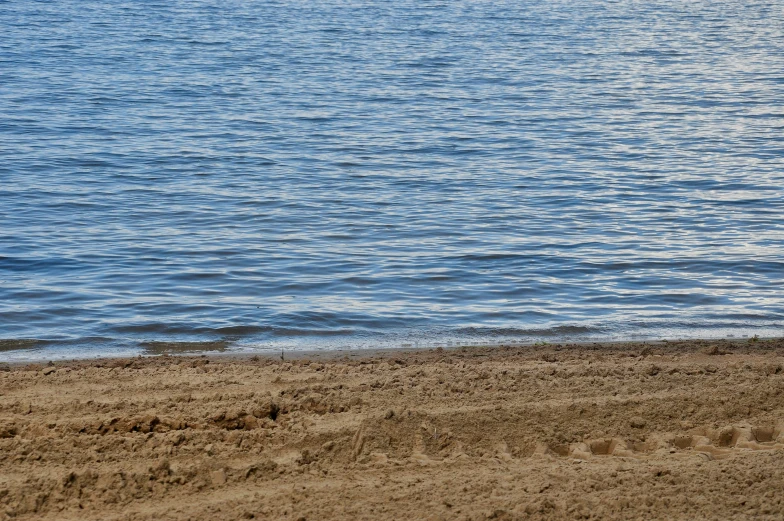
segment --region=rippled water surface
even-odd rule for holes
[[[102,355],[150,351],[155,342],[210,341],[222,349],[371,347],[486,341],[782,334],[784,318],[784,2],[710,1],[307,1],[10,1],[0,2],[0,340],[0,358]]]

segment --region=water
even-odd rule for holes
[[[156,342],[212,342],[231,350],[331,348],[550,340],[781,335],[784,322],[784,2],[710,1],[520,1],[124,2],[10,0],[0,3],[0,337],[0,360],[147,353]]]

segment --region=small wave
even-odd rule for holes
[[[333,330],[323,329],[308,329],[286,328],[273,328],[272,331],[273,335],[280,337],[295,337],[318,336],[349,336],[355,333],[355,331],[350,329],[337,329]]]
[[[569,325],[565,325],[548,328],[542,328],[486,327],[475,327],[461,328],[456,330],[457,334],[472,337],[478,336],[485,337],[491,336],[494,337],[498,336],[509,337],[546,337],[588,335],[605,333],[608,329],[600,327]]]
[[[227,336],[248,336],[271,332],[274,328],[267,326],[257,326],[247,325],[241,326],[233,326],[221,327],[214,329],[215,333]]]
[[[0,339],[0,352],[21,350],[34,349],[42,347],[40,341],[36,339]]]
[[[203,327],[197,327],[186,324],[150,323],[140,324],[117,325],[109,328],[112,332],[131,334],[140,334],[151,333],[177,335],[185,335],[192,334],[197,335],[204,334],[208,334],[213,331],[211,328]]]

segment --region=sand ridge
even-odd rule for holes
[[[0,519],[401,519],[782,519],[784,509],[784,340],[559,345],[311,355],[293,360],[258,357],[250,359],[169,356],[0,367]]]

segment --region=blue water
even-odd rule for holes
[[[231,350],[365,347],[515,341],[780,335],[784,332],[784,2],[718,1],[323,1],[0,1],[0,340],[0,359],[144,353],[146,342],[224,340]]]

